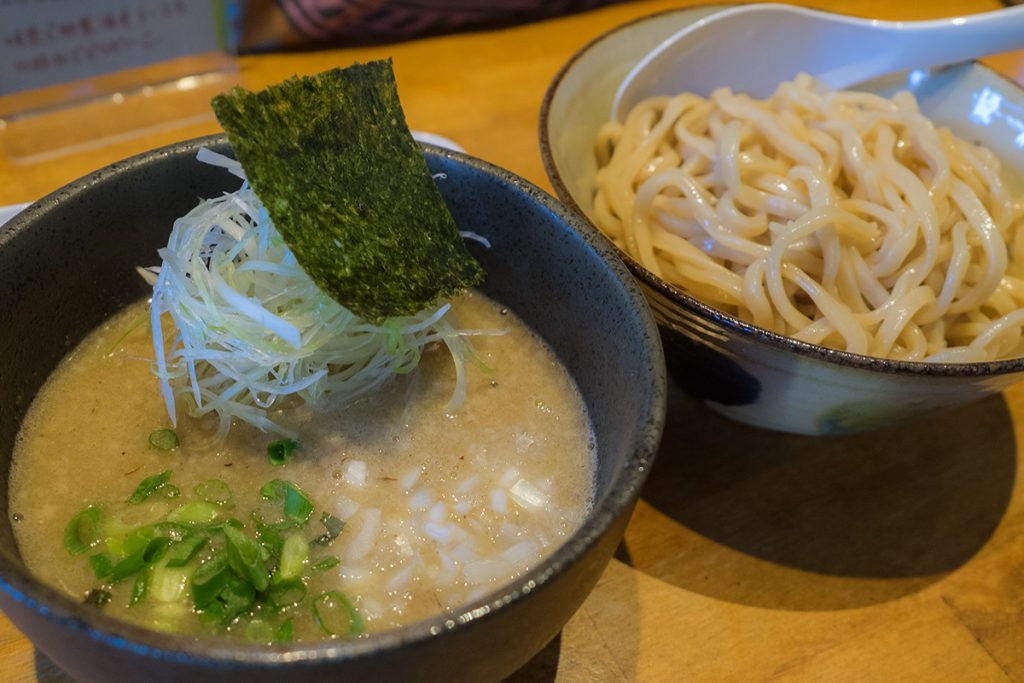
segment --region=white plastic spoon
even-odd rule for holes
[[[1024,5],[970,16],[927,21],[901,22],[862,19],[779,4],[756,4],[727,9],[696,22],[663,41],[632,69],[619,87],[612,108],[612,118],[620,121],[635,104],[652,95],[672,95],[687,91],[707,96],[713,89],[724,86],[759,97],[768,97],[779,83],[806,71],[833,88],[843,88],[898,70],[943,65],[1024,47]]]

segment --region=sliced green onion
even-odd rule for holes
[[[164,535],[168,537],[174,542],[178,542],[193,534],[193,528],[188,525],[172,521],[163,521],[155,524],[156,532],[160,535]]]
[[[281,623],[276,632],[275,637],[275,641],[279,643],[290,643],[293,639],[293,619],[290,618]]]
[[[365,625],[363,619],[349,599],[339,591],[328,591],[317,596],[313,601],[312,608],[316,622],[326,634],[333,636],[353,636],[365,632]]]
[[[162,564],[154,567],[150,570],[149,583],[149,593],[152,598],[161,603],[177,603],[182,602],[189,579],[190,570],[183,568],[172,568],[167,564]]]
[[[166,566],[170,568],[180,567],[185,565],[192,560],[205,545],[210,538],[204,534],[189,534],[171,547],[169,551]]]
[[[336,557],[332,556],[328,556],[311,565],[311,569],[315,571],[323,571],[339,565],[341,561]]]
[[[180,489],[174,484],[167,483],[162,486],[159,489],[160,494],[169,499],[173,499],[179,497],[181,493]]]
[[[119,550],[119,554],[125,556],[132,555],[144,549],[157,534],[157,526],[151,524],[135,528],[130,530],[124,534],[119,543],[115,544]]]
[[[85,553],[99,542],[101,534],[100,528],[101,524],[101,511],[99,507],[91,506],[76,514],[65,527],[64,536],[64,546],[71,555],[79,555]]]
[[[302,573],[303,566],[309,554],[309,544],[300,534],[296,533],[286,537],[283,545],[278,568],[275,580],[285,581],[298,578]]]
[[[258,511],[253,511],[252,518],[261,544],[274,556],[280,556],[282,552],[284,541],[283,536],[271,525],[265,523],[259,516]]]
[[[93,589],[88,592],[83,600],[84,604],[95,605],[93,606],[101,607],[109,603],[113,595],[108,591],[100,589]]]
[[[169,538],[162,536],[158,536],[153,538],[143,547],[114,565],[107,577],[107,582],[116,583],[135,574],[148,566],[161,560],[171,542]]]
[[[289,438],[281,438],[269,443],[267,447],[268,458],[271,464],[277,466],[282,466],[291,458],[298,445],[297,441]]]
[[[279,609],[285,609],[299,604],[306,596],[307,592],[306,587],[300,579],[291,579],[276,584],[271,587],[267,593],[267,597],[273,605]]]
[[[158,474],[146,478],[141,482],[133,493],[128,499],[128,502],[132,504],[138,504],[144,501],[158,489],[168,482],[172,474],[172,470],[167,470]]]
[[[198,484],[194,488],[194,492],[204,501],[222,507],[230,508],[234,506],[234,501],[232,492],[227,483],[219,479],[211,479]]]
[[[223,625],[225,621],[226,611],[223,603],[215,599],[203,607],[197,607],[196,610],[202,622],[209,624]]]
[[[139,573],[136,576],[129,601],[129,607],[133,607],[143,600],[147,592],[151,572],[147,569]]]
[[[170,451],[176,448],[180,445],[179,437],[173,429],[164,428],[153,431],[149,434],[148,441],[150,446],[158,450]]]
[[[213,522],[219,517],[219,508],[212,503],[204,501],[192,501],[177,508],[170,513],[167,518],[167,521],[189,525],[205,525]]]
[[[248,641],[271,644],[275,639],[275,632],[271,625],[260,619],[253,619],[246,625],[245,632],[245,637]]]
[[[89,560],[95,576],[98,580],[108,576],[114,565],[113,561],[108,554],[104,553],[90,556]]]
[[[230,525],[224,525],[223,530],[227,543],[227,549],[228,563],[237,574],[251,584],[256,591],[264,591],[269,584],[269,573],[262,559],[259,544],[243,532]]]
[[[225,606],[224,622],[228,623],[251,608],[255,600],[255,591],[252,584],[237,577],[232,576],[218,596]]]
[[[146,567],[146,563],[143,557],[145,548],[130,555],[114,565],[107,577],[108,583],[116,583],[140,571]]]
[[[261,487],[260,492],[263,498],[273,501],[284,500],[284,511],[287,521],[296,526],[304,525],[312,514],[314,507],[308,497],[293,483],[285,480],[275,479]]]
[[[341,532],[345,525],[344,521],[327,512],[323,512],[320,520],[328,532],[316,538],[313,542],[319,545],[324,546],[330,545],[333,541]]]
[[[165,554],[171,542],[170,538],[163,536],[159,536],[154,538],[148,543],[146,548],[143,552],[143,560],[148,564],[152,564],[161,560]]]
[[[221,553],[214,556],[198,567],[192,578],[191,583],[194,604],[197,609],[205,609],[213,603],[232,577],[226,554]]]

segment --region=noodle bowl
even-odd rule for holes
[[[887,98],[867,93],[827,91],[803,74],[761,102],[722,88],[706,99],[691,94],[648,99],[631,111],[625,123],[606,123],[597,135],[598,178],[591,217],[607,235],[654,275],[743,320],[799,340],[859,354],[913,361],[971,362],[1024,356],[1024,238],[1019,240],[1024,206],[1010,196],[994,154],[928,121],[909,92]]]

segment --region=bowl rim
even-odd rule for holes
[[[584,248],[601,260],[633,306],[637,321],[646,331],[650,356],[649,408],[621,468],[617,469],[606,494],[596,502],[580,527],[540,564],[514,580],[458,608],[399,627],[348,640],[328,640],[279,645],[245,644],[222,638],[197,638],[158,632],[120,620],[86,606],[33,577],[29,571],[0,554],[0,589],[15,601],[48,620],[78,631],[85,631],[93,639],[117,649],[125,649],[153,659],[194,665],[270,667],[288,663],[312,666],[365,659],[411,646],[421,645],[445,633],[471,628],[474,623],[489,621],[532,592],[538,592],[592,548],[637,499],[659,446],[666,414],[667,378],[657,326],[639,286],[616,256],[614,248],[585,221],[545,191],[512,172],[477,157],[421,142],[425,155],[439,157],[482,172],[512,192],[525,194],[557,218],[567,231],[579,237]],[[85,192],[96,183],[171,156],[194,156],[199,148],[227,144],[226,135],[216,134],[172,143],[113,163],[61,187],[26,208],[0,230],[0,247],[14,235],[31,227],[36,217]]]
[[[593,48],[623,31],[630,30],[639,24],[705,9],[726,10],[738,3],[707,3],[667,9],[627,21],[596,36],[572,54],[555,75],[544,94],[539,113],[539,143],[544,170],[558,198],[581,216],[586,223],[611,245],[617,255],[643,284],[683,310],[711,323],[744,340],[801,356],[849,368],[902,376],[929,377],[989,377],[1024,372],[1024,357],[1001,360],[966,363],[911,361],[876,357],[844,351],[802,341],[755,325],[704,303],[680,288],[657,277],[603,234],[570,193],[555,163],[549,131],[552,105],[560,87],[571,70]],[[1024,88],[982,63],[974,61],[973,66],[1011,84],[1016,91]]]

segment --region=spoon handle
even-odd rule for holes
[[[895,71],[948,64],[1008,50],[1024,47],[1024,5],[971,16],[914,22],[898,22],[862,19],[780,4],[755,4],[731,8],[704,18],[670,36],[638,62],[622,82],[612,103],[612,119],[620,120],[640,100],[653,95],[670,95],[686,91],[706,96],[723,85],[759,97],[768,97],[779,83],[805,70],[833,89],[841,89]]]
[[[848,35],[836,35],[844,42],[856,43],[857,53],[872,55],[867,61],[843,64],[839,59],[814,75],[833,88],[844,88],[887,73],[918,67],[940,66],[1024,47],[1024,5],[964,17],[914,22],[895,22],[849,19]],[[837,48],[836,53],[843,54],[845,50]]]

